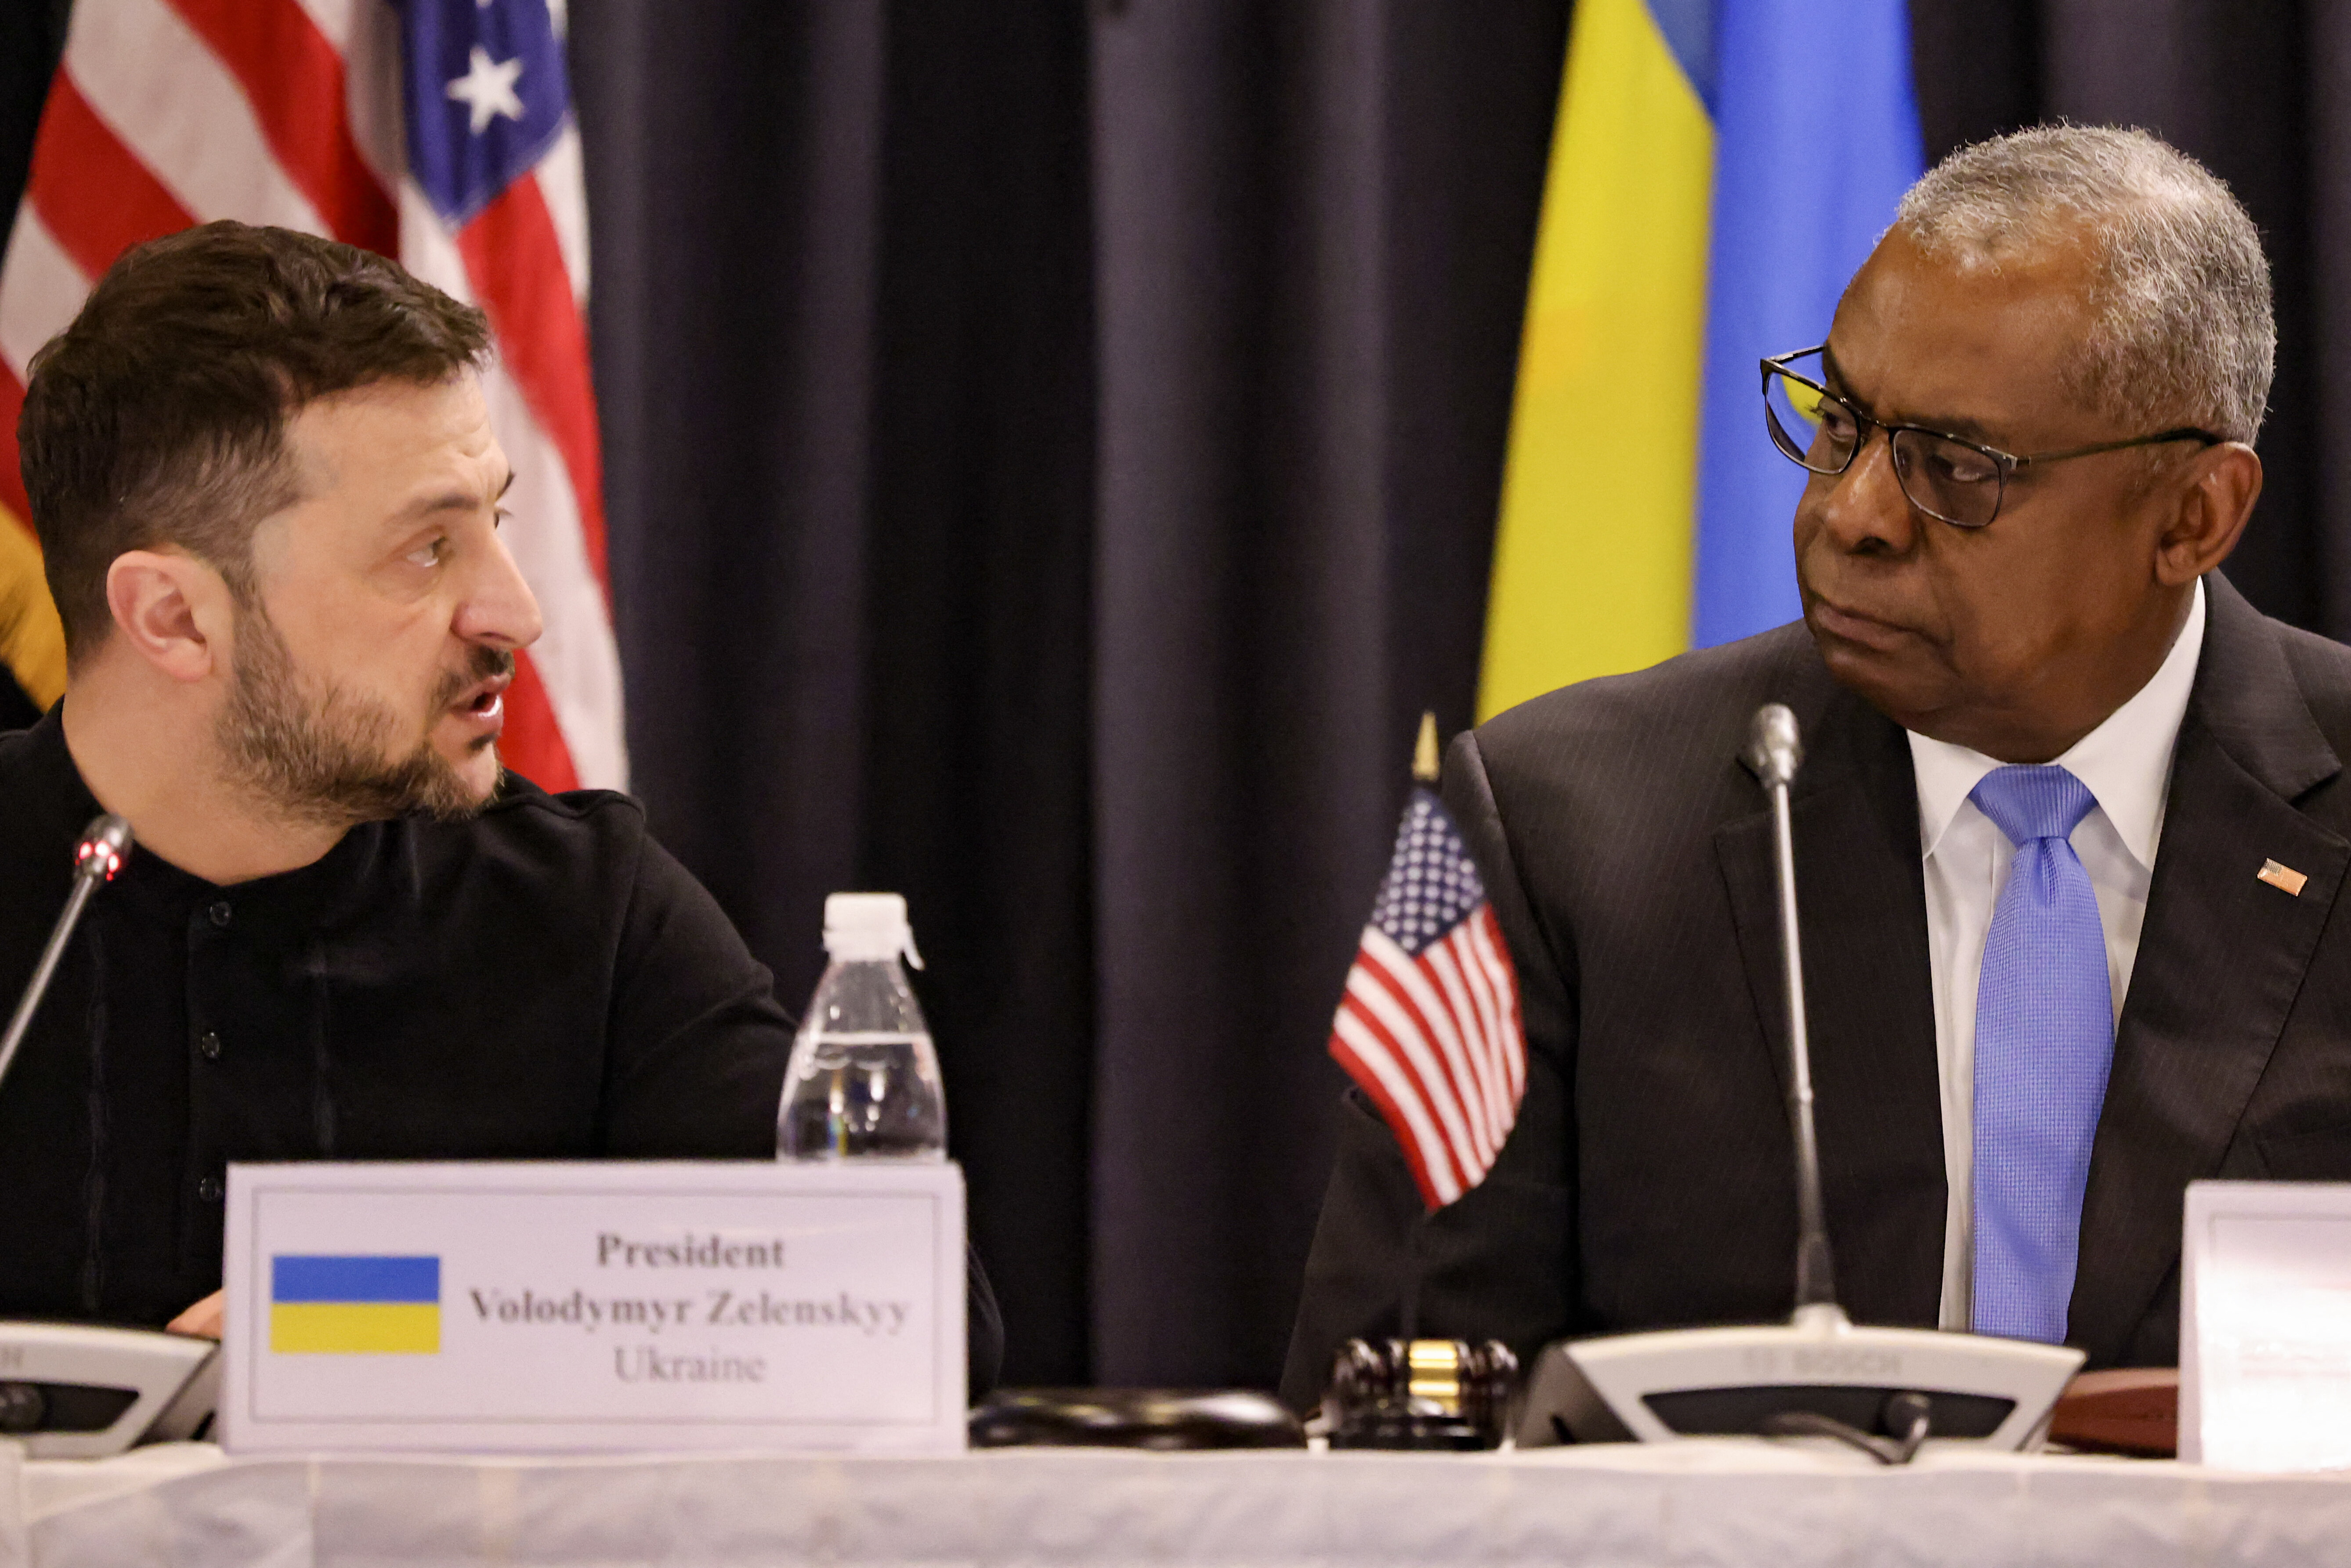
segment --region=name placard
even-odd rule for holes
[[[2180,1458],[2229,1469],[2274,1471],[2351,1468],[2351,1184],[2199,1182],[2188,1186],[2183,1249],[2179,1443]]]
[[[292,1164],[230,1166],[227,1190],[223,1443],[233,1450],[626,1450],[724,1448],[936,1451],[965,1446],[964,1207],[961,1174],[952,1164],[555,1163]]]

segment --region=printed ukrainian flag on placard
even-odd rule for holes
[[[1837,300],[1923,168],[1904,0],[1577,0],[1525,318],[1479,699],[1480,719],[1572,681],[1646,666],[1680,652],[1758,632],[1798,615],[1790,528],[1803,475],[1771,447],[1761,412],[1759,359],[1823,340]]]
[[[392,1255],[277,1255],[273,1257],[269,1347],[277,1354],[437,1354],[440,1348],[440,1260],[437,1256]]]

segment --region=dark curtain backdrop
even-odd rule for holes
[[[977,1245],[998,1281],[1014,1380],[1270,1384],[1278,1370],[1324,1169],[1338,1077],[1320,1046],[1388,843],[1417,713],[1468,722],[1521,298],[1565,34],[1562,5],[1132,0],[1123,5],[574,3],[572,48],[595,221],[595,329],[634,766],[661,834],[713,885],[796,1000],[813,981],[821,895],[846,885],[904,890],[930,966],[919,983],[940,1041]]]
[[[815,979],[820,898],[839,887],[896,887],[911,899],[978,1245],[1003,1296],[1013,1381],[1272,1385],[1326,1168],[1338,1077],[1322,1052],[1331,1009],[1387,851],[1416,714],[1468,721],[1520,309],[1568,21],[1568,0],[571,0],[571,53],[595,229],[592,326],[606,442],[612,569],[637,784],[661,834],[718,894],[796,1006]],[[2261,511],[2231,574],[2266,610],[2343,635],[2351,624],[2351,10],[2254,0],[1913,0],[1919,92],[1929,152],[2045,116],[2146,124],[2210,162],[2249,203],[2277,267],[2283,339]],[[63,5],[33,0],[0,13],[0,188],[17,188]]]

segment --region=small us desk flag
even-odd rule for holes
[[[28,359],[76,314],[94,280],[129,246],[216,217],[308,230],[397,257],[414,274],[486,311],[500,357],[482,379],[494,428],[517,474],[504,537],[544,611],[545,634],[521,659],[507,699],[506,761],[544,788],[626,787],[621,670],[607,604],[600,447],[584,327],[589,249],[580,141],[572,117],[562,47],[564,0],[78,0],[39,126],[27,183],[0,269],[0,652],[39,703],[63,689],[63,648],[39,576],[14,439]]]
[[[1434,720],[1424,719],[1418,782],[1405,808],[1392,858],[1334,1020],[1330,1052],[1383,1113],[1429,1209],[1450,1203],[1484,1179],[1514,1123],[1525,1082],[1525,1051],[1516,974],[1480,877],[1459,830],[1426,782],[1436,776]]]

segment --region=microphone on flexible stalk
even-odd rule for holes
[[[99,1458],[117,1453],[139,1442],[193,1438],[204,1431],[216,1398],[220,1364],[214,1343],[165,1333],[70,1322],[0,1320],[0,1439],[14,1438],[32,1458]],[[124,818],[109,813],[93,820],[75,845],[72,889],[0,1041],[0,1081],[4,1081],[93,894],[124,866],[132,850],[132,831]]]
[[[1799,727],[1790,708],[1773,702],[1756,711],[1743,756],[1767,794],[1772,817],[1778,913],[1791,1058],[1788,1096],[1798,1211],[1795,1311],[1786,1324],[1668,1330],[1557,1342],[1541,1351],[1531,1375],[1518,1437],[1520,1446],[1735,1434],[1816,1435],[1840,1437],[1887,1463],[1907,1462],[1928,1437],[1980,1439],[1993,1448],[2020,1449],[2039,1445],[2058,1396],[2085,1358],[2076,1348],[1962,1333],[1852,1324],[1837,1302],[1822,1193],[1795,879],[1790,789],[1802,760]]]
[[[132,832],[125,818],[107,812],[92,820],[77,843],[71,891],[0,1041],[0,1081],[4,1081],[14,1058],[51,982],[69,940],[97,887],[113,878],[127,862],[132,848]]]
[[[1804,999],[1794,875],[1790,788],[1802,758],[1799,727],[1790,708],[1775,702],[1758,710],[1751,724],[1746,758],[1762,783],[1773,811],[1779,920],[1791,1040],[1790,1115],[1795,1152],[1799,1228],[1795,1304],[1800,1312],[1808,1306],[1835,1306],[1833,1264],[1825,1225],[1814,1124],[1814,1098],[1811,1081],[1807,1009]]]

